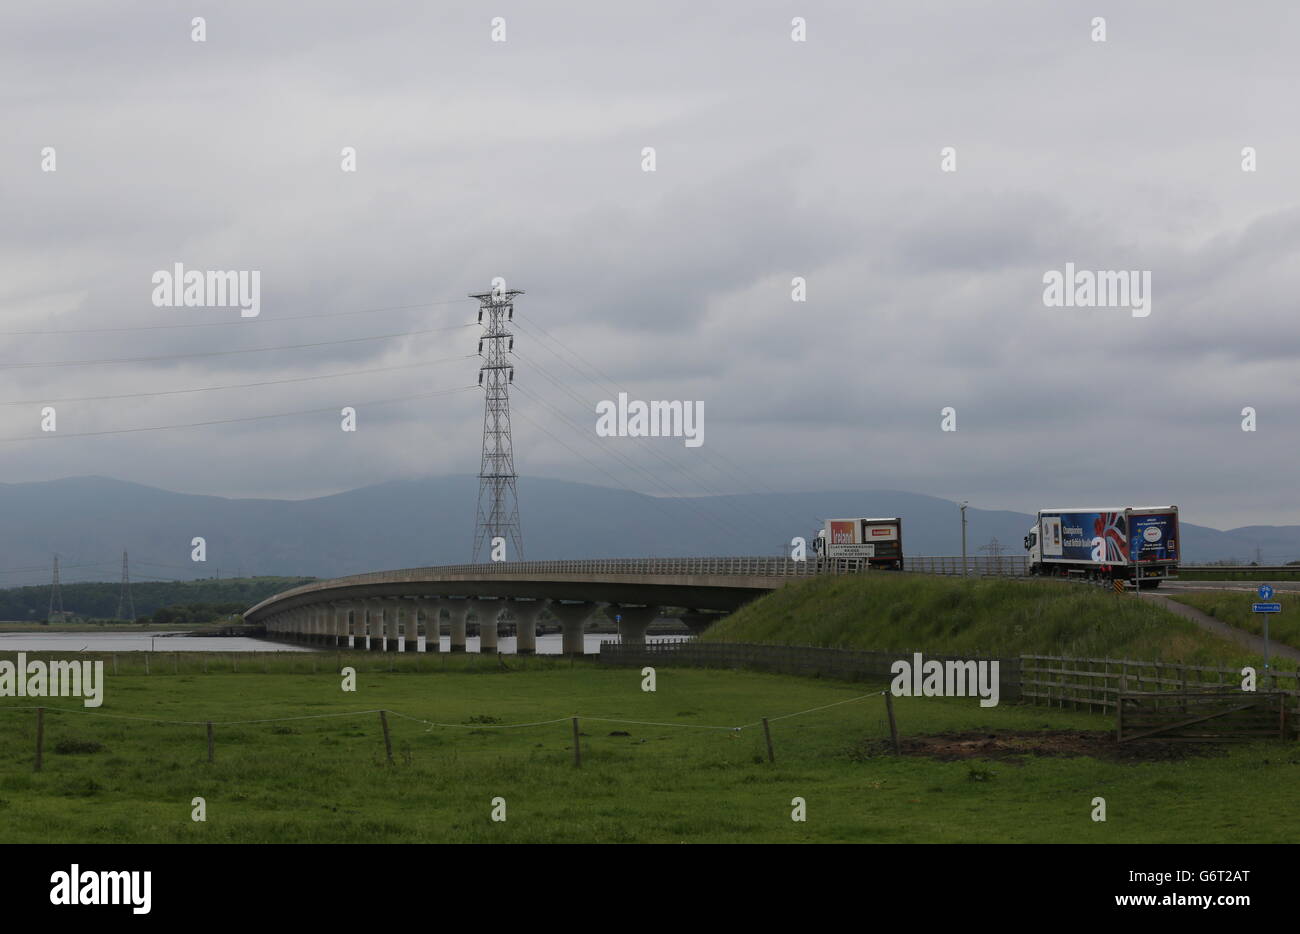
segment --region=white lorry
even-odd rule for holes
[[[1173,505],[1144,507],[1057,508],[1040,510],[1024,541],[1030,574],[1130,581],[1139,587],[1159,587],[1159,581],[1176,577],[1179,558],[1178,507]]]

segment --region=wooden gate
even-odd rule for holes
[[[1225,691],[1124,693],[1120,695],[1117,716],[1117,741],[1122,742],[1136,741],[1225,742],[1287,738],[1286,700],[1285,692],[1246,692],[1231,690]]]

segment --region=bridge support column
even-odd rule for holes
[[[377,599],[366,599],[367,613],[367,651],[382,651],[384,644],[384,611],[382,601]]]
[[[406,621],[403,628],[402,637],[401,651],[405,653],[417,653],[418,643],[420,601],[416,599],[405,599],[402,604]]]
[[[424,610],[425,618],[424,628],[425,632],[422,650],[427,653],[440,653],[441,612],[443,601],[438,598],[419,600]]]
[[[528,600],[515,599],[509,602],[510,611],[516,620],[516,633],[517,655],[536,655],[536,620],[548,603],[546,599]]]
[[[469,602],[478,622],[481,654],[498,654],[498,618],[503,608],[503,601],[493,598],[472,598]]]
[[[704,632],[709,626],[726,615],[725,613],[710,613],[699,611],[686,611],[679,616],[679,620],[691,630],[692,634],[697,636]]]
[[[336,649],[344,647],[346,643],[347,623],[347,605],[336,601],[332,606],[332,635],[331,642]]]
[[[400,621],[403,601],[399,598],[389,598],[384,601],[385,607],[385,635],[384,652],[398,652],[400,648],[399,639]]]
[[[462,653],[466,651],[466,618],[470,609],[468,601],[463,599],[453,599],[447,601],[446,606],[448,612],[450,628],[450,639],[449,652],[454,653]]]
[[[612,621],[617,617],[618,634],[621,643],[629,645],[645,645],[645,632],[649,625],[660,613],[661,606],[629,606],[612,603],[606,610],[606,614]]]
[[[345,620],[347,628],[347,647],[351,650],[358,649],[360,642],[360,634],[364,628],[364,609],[358,601],[350,601],[347,605]]]
[[[397,651],[397,625],[396,620],[397,608],[393,599],[381,601],[380,616],[382,639],[382,651],[387,652]]]
[[[552,602],[550,612],[560,620],[563,632],[562,639],[562,653],[566,655],[585,655],[584,633],[586,621],[599,609],[600,604],[591,602],[569,603]]]

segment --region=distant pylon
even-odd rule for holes
[[[484,542],[500,537],[507,541],[507,559],[518,560],[523,556],[515,471],[513,461],[508,385],[513,382],[514,368],[506,359],[513,346],[513,337],[506,323],[513,319],[513,298],[523,291],[495,289],[491,292],[470,295],[480,301],[479,322],[486,327],[480,338],[479,351],[484,361],[480,366],[479,384],[486,389],[479,491],[472,561],[478,561]]]
[[[124,548],[123,554],[121,591],[115,619],[135,620],[136,616],[134,604],[130,589],[128,555],[128,551]],[[130,616],[123,616],[124,605],[130,607]]]
[[[47,621],[54,618],[56,605],[57,605],[58,619],[62,621],[64,614],[61,592],[59,565],[59,558],[56,553],[53,558],[52,585],[49,611],[47,615]]]

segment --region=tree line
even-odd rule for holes
[[[312,581],[316,578],[257,577],[169,582],[133,582],[130,591],[135,610],[134,620],[144,622],[204,622],[246,609],[266,598],[282,591]],[[64,583],[60,589],[65,616],[89,620],[116,620],[122,586],[120,581]],[[45,622],[50,610],[51,586],[47,585],[0,589],[0,621]],[[186,618],[213,613],[219,614],[204,619]],[[164,618],[156,618],[159,611],[165,609]],[[130,615],[129,607],[123,609],[123,615]]]

